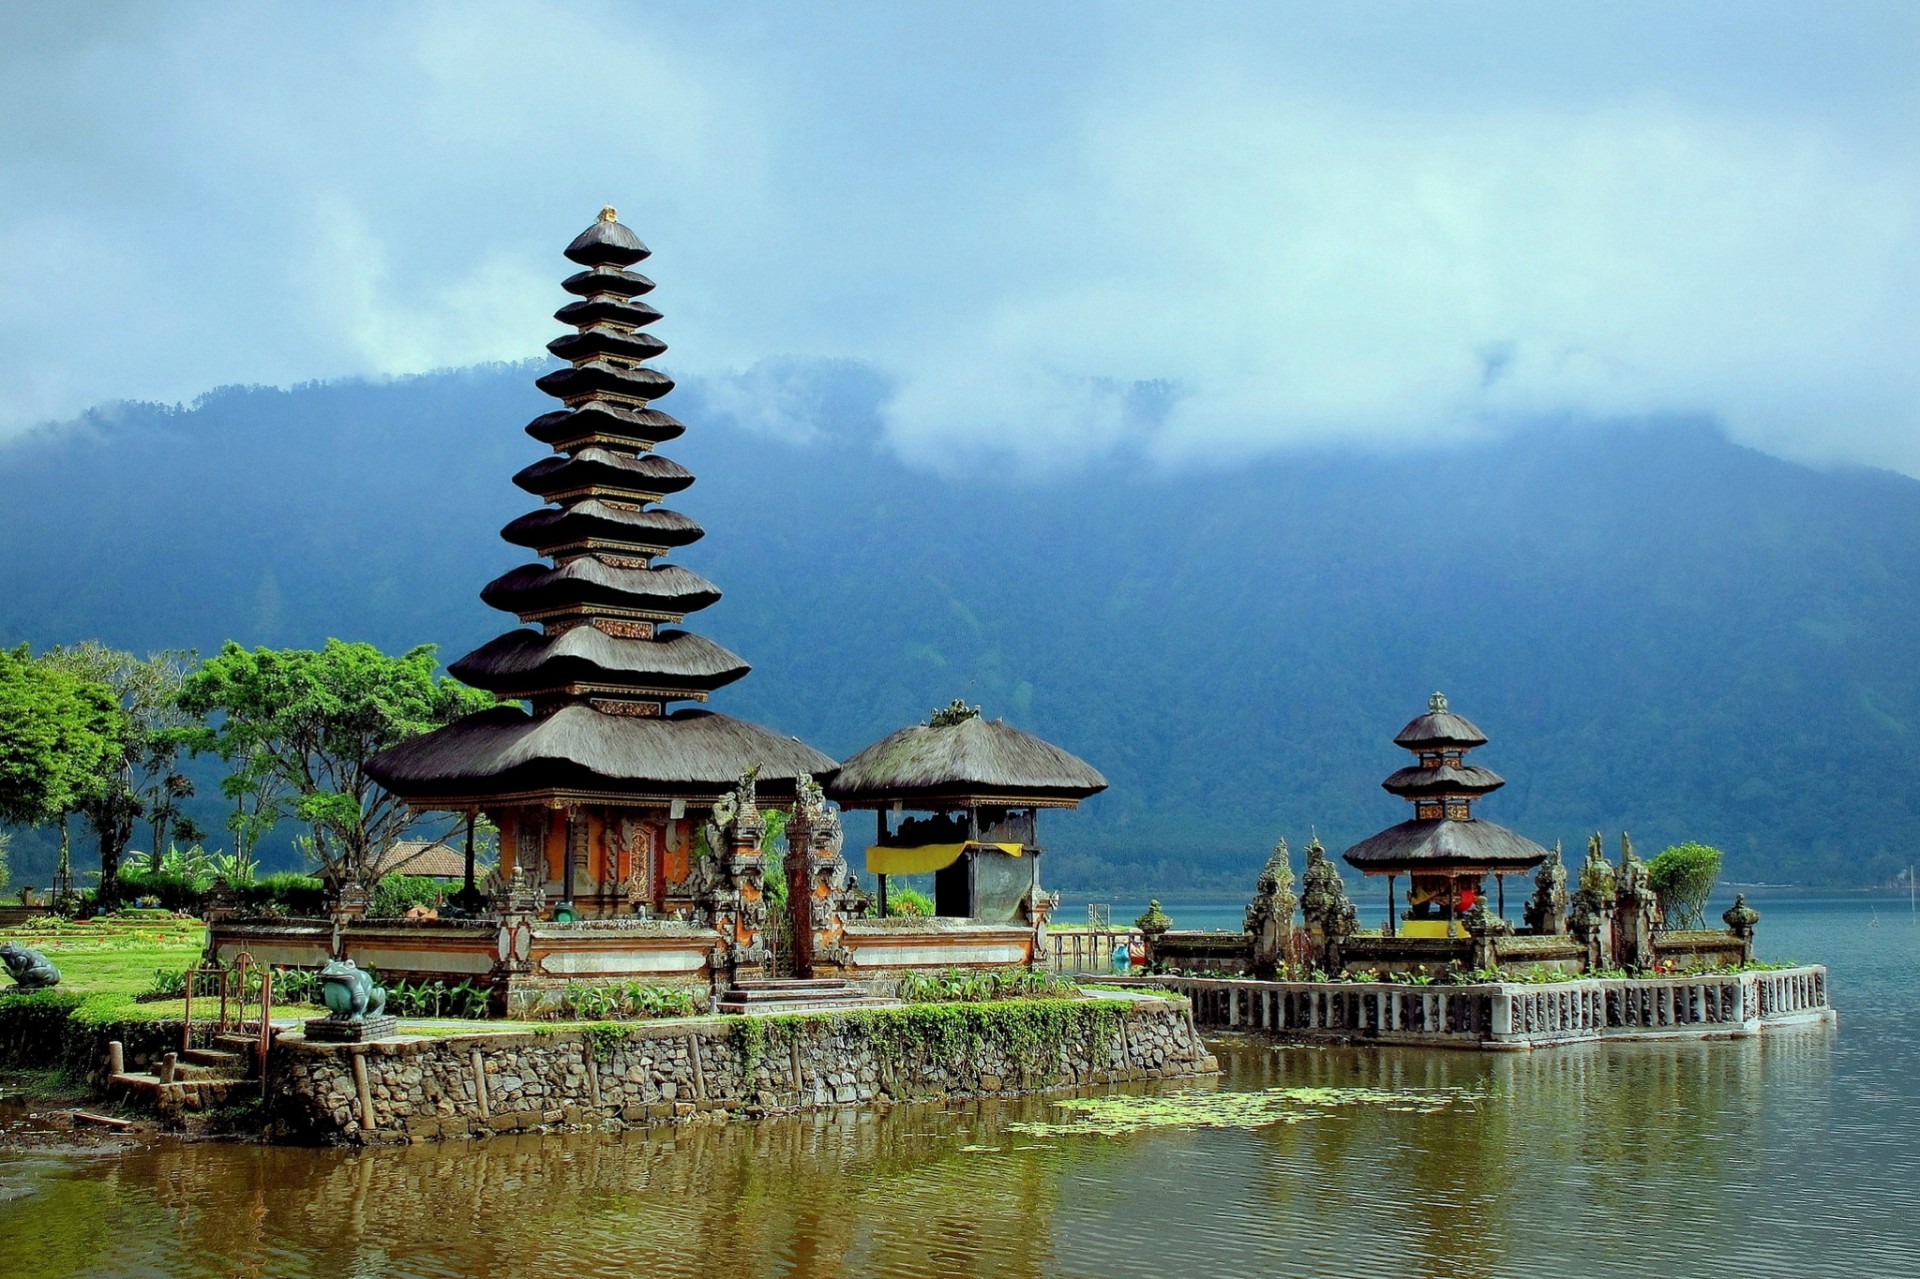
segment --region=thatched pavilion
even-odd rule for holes
[[[1487,876],[1495,876],[1499,914],[1504,914],[1504,875],[1532,870],[1548,858],[1548,850],[1508,829],[1473,816],[1473,801],[1505,784],[1493,771],[1464,762],[1466,753],[1489,740],[1472,722],[1451,711],[1444,693],[1435,692],[1425,713],[1408,722],[1393,741],[1416,756],[1415,763],[1396,771],[1381,784],[1384,789],[1414,803],[1414,819],[1395,825],[1345,850],[1344,859],[1367,875],[1388,878],[1388,915],[1385,934],[1415,937],[1462,936],[1460,920],[1480,900]],[[1403,925],[1395,919],[1394,883],[1401,873],[1409,876],[1409,915]]]
[[[889,875],[933,873],[936,915],[994,923],[1032,923],[1045,909],[1039,884],[1037,814],[1043,808],[1071,808],[1107,787],[1107,779],[1085,761],[1003,721],[983,719],[978,708],[956,701],[923,724],[909,725],[850,757],[827,782],[825,792],[844,809],[873,809],[876,813],[876,842],[866,850],[866,867],[878,877],[883,912]],[[894,823],[908,811],[927,815]]]

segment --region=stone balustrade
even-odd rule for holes
[[[1130,981],[1183,995],[1190,1000],[1197,1026],[1267,1032],[1288,1038],[1514,1049],[1616,1038],[1748,1036],[1774,1026],[1832,1019],[1825,967],[1807,966],[1788,970],[1735,973],[1698,973],[1626,979],[1581,979],[1549,984],[1489,983],[1444,986],[1393,983],[1289,982],[1171,977],[1140,978]]]

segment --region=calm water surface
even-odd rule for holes
[[[1762,899],[1764,953],[1828,961],[1841,1023],[1749,1042],[1567,1049],[1524,1056],[1288,1049],[1250,1042],[1222,1045],[1225,1090],[1301,1084],[1474,1088],[1480,1099],[1427,1115],[1361,1105],[1301,1123],[1250,1130],[1157,1130],[1120,1137],[1011,1135],[1006,1123],[1049,1115],[1049,1100],[842,1114],[658,1134],[533,1136],[354,1153],[171,1142],[92,1158],[0,1151],[0,1182],[31,1192],[0,1204],[0,1277],[22,1279],[104,1276],[975,1275],[1436,1276],[1920,1276],[1920,938],[1902,900]]]

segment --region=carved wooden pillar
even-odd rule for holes
[[[787,914],[790,930],[794,977],[811,978],[813,971],[813,913],[812,852],[813,840],[812,817],[805,804],[796,804],[790,815],[786,828],[788,848],[784,864],[787,887]]]

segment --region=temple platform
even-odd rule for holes
[[[1837,1020],[1828,1000],[1826,967],[1811,965],[1787,969],[1618,979],[1585,978],[1547,983],[1410,984],[1387,982],[1292,982],[1174,977],[1115,979],[1115,984],[1182,995],[1191,1001],[1196,1026],[1266,1033],[1301,1041],[1518,1051],[1606,1040],[1743,1038],[1778,1028]]]

